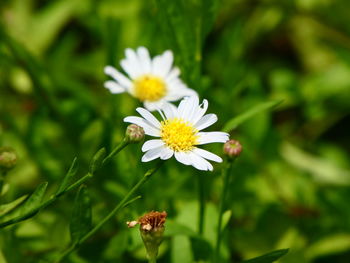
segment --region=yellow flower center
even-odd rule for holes
[[[180,118],[175,118],[167,120],[161,122],[161,139],[165,142],[167,146],[173,150],[178,152],[183,151],[190,151],[196,145],[198,136],[197,134],[198,130],[197,130],[189,123]]]
[[[155,77],[150,75],[146,75],[141,77],[140,77],[134,81],[135,92],[135,96],[141,101],[157,101],[166,95],[166,86],[163,80],[157,77]]]

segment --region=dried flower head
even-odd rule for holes
[[[149,259],[155,259],[158,253],[158,249],[163,239],[163,234],[165,229],[164,225],[166,220],[167,214],[165,211],[161,212],[151,211],[138,219],[137,221],[131,221],[126,223],[130,229],[140,223],[140,233],[146,249]]]
[[[224,144],[223,149],[224,153],[230,158],[234,158],[238,156],[239,156],[242,151],[242,147],[239,141],[231,139]]]
[[[146,231],[157,231],[157,229],[163,228],[166,220],[167,213],[164,211],[162,212],[152,211],[139,218],[138,222],[140,223],[140,229]]]

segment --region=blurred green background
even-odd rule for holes
[[[168,49],[173,50],[176,64],[181,68],[183,80],[209,102],[209,112],[217,113],[219,120],[211,130],[221,130],[230,119],[268,101],[283,100],[275,109],[258,113],[231,131],[231,137],[240,140],[244,148],[242,156],[236,161],[230,189],[226,227],[223,252],[224,262],[236,262],[281,248],[290,248],[289,253],[278,261],[284,263],[350,263],[350,166],[349,161],[350,131],[350,2],[346,0],[193,0],[185,1],[99,0],[0,0],[0,146],[12,146],[19,156],[18,165],[5,177],[9,187],[2,200],[8,202],[31,192],[43,181],[49,181],[48,196],[57,188],[74,157],[79,157],[79,176],[83,176],[94,153],[104,145],[109,151],[122,139],[126,125],[122,120],[125,116],[134,115],[138,102],[126,94],[112,95],[102,86],[107,77],[103,74],[104,65],[110,64],[120,69],[119,62],[124,56],[124,48],[146,46],[154,56]],[[216,163],[214,172],[203,173],[171,160],[140,191],[142,198],[123,210],[66,262],[145,262],[145,253],[137,229],[127,229],[124,223],[152,210],[167,210],[169,220],[159,259],[160,263],[208,262],[214,245],[219,198],[222,187],[221,165]],[[36,262],[53,258],[69,244],[69,221],[73,207],[74,193],[69,193],[30,220],[0,230],[0,262]],[[112,209],[128,190],[153,163],[141,163],[141,145],[131,145],[87,183],[93,205],[93,218],[96,223]],[[190,234],[197,228],[197,176],[206,182],[205,197],[207,201],[204,239],[199,240]],[[206,147],[222,156],[222,145]]]

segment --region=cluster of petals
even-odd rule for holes
[[[142,162],[147,162],[159,158],[165,161],[173,156],[177,159],[176,160],[186,165],[191,165],[200,170],[213,170],[213,166],[207,160],[218,162],[222,162],[222,159],[218,156],[196,146],[212,143],[225,143],[229,138],[229,134],[222,132],[203,132],[204,129],[214,124],[217,120],[217,116],[214,114],[205,114],[208,107],[208,103],[206,99],[200,104],[197,96],[190,97],[185,97],[177,107],[169,103],[164,105],[164,107],[159,111],[163,119],[161,122],[150,112],[143,108],[136,108],[137,111],[142,117],[134,116],[129,116],[124,119],[125,122],[133,123],[143,127],[146,135],[157,137],[159,138],[146,141],[142,147],[142,151],[146,153],[142,157]],[[188,125],[194,128],[194,136],[196,136],[196,142],[190,150],[182,151],[175,151],[162,137],[162,129],[166,120],[181,120]]]
[[[112,93],[120,93],[127,92],[138,99],[143,102],[144,108],[139,107],[135,110],[142,116],[129,116],[124,119],[125,122],[136,124],[144,129],[145,134],[157,138],[146,141],[143,145],[141,150],[145,153],[142,158],[143,162],[151,161],[158,158],[166,160],[174,156],[177,161],[185,165],[190,165],[200,170],[208,171],[213,171],[213,165],[208,161],[223,162],[220,157],[206,150],[199,148],[198,146],[211,143],[225,143],[229,138],[229,134],[222,132],[204,132],[203,130],[215,123],[218,120],[216,114],[205,114],[208,107],[208,101],[204,100],[200,103],[199,99],[196,92],[185,85],[179,77],[180,71],[178,68],[173,66],[173,53],[170,51],[166,51],[162,54],[151,58],[148,51],[145,47],[140,47],[135,50],[130,49],[126,49],[125,54],[126,58],[121,61],[121,66],[127,75],[123,74],[113,67],[109,66],[105,67],[105,73],[110,76],[113,80],[106,81],[104,85]],[[151,112],[156,110],[159,112],[162,119],[158,120]],[[177,107],[170,103],[182,99]]]
[[[168,50],[163,53],[152,58],[150,57],[149,52],[145,47],[139,47],[135,50],[128,48],[125,51],[125,59],[121,60],[120,64],[127,76],[118,71],[117,69],[112,66],[105,66],[104,72],[114,80],[105,81],[104,86],[113,94],[126,92],[139,99],[143,102],[145,108],[152,111],[162,107],[164,102],[171,102],[176,101],[186,96],[196,95],[194,90],[188,88],[179,77],[180,71],[178,67],[174,67],[173,64],[174,59],[172,51]],[[157,98],[152,100],[142,99],[139,98],[136,87],[138,80],[149,77],[156,79],[162,82],[164,86],[164,93]]]

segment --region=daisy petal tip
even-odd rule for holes
[[[105,66],[104,69],[104,73],[108,75],[115,71],[115,68],[113,66],[107,65],[109,66]]]
[[[129,117],[125,117],[123,120],[123,122],[129,123],[133,123],[132,122],[130,119],[130,115]]]

